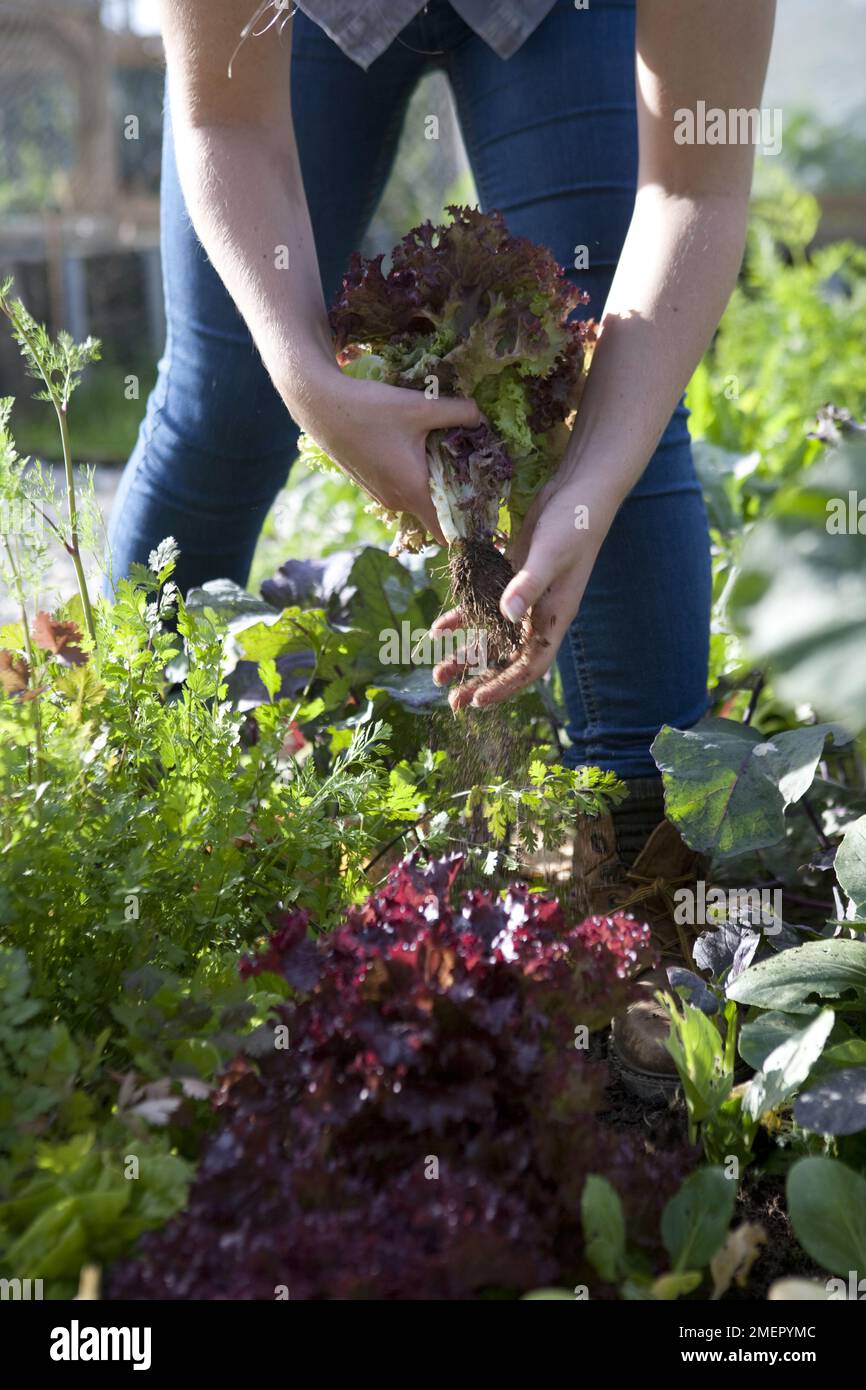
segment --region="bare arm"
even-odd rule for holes
[[[628,235],[603,315],[603,331],[569,453],[568,468],[573,477],[605,468],[616,505],[626,496],[643,472],[689,379],[713,335],[737,278],[744,247],[754,155],[752,144],[689,144],[676,141],[678,110],[695,110],[699,101],[723,110],[759,107],[772,36],[775,0],[638,0],[637,95],[640,160],[637,197]]]
[[[473,403],[459,400],[429,401],[420,393],[347,378],[336,366],[321,288],[317,257],[294,135],[291,106],[291,21],[243,43],[228,75],[229,63],[242,30],[256,9],[256,0],[161,0],[161,21],[166,53],[177,164],[187,207],[200,240],[247,323],[273,381],[296,421],[372,494],[393,510],[406,510],[420,517],[435,535],[439,531],[428,488],[424,443],[430,429],[477,422],[480,414]]]
[[[555,479],[539,494],[514,548],[515,576],[502,601],[515,619],[531,609],[535,639],[506,673],[480,686],[468,683],[453,693],[452,704],[490,704],[511,694],[546,670],[579,606],[596,557],[617,510],[641,476],[690,377],[710,341],[736,280],[744,247],[754,152],[752,144],[687,144],[676,140],[678,110],[695,110],[699,101],[723,110],[759,107],[771,42],[775,0],[638,0],[637,91],[640,153],[637,197],[629,231],[604,311],[601,335],[567,455]],[[575,508],[579,503],[589,508],[589,530],[574,530]],[[443,667],[442,680],[455,673]]]
[[[189,213],[211,260],[254,333],[265,364],[281,392],[290,400],[302,400],[309,375],[335,369],[316,255],[293,130],[290,90],[291,22],[280,37],[275,30],[242,44],[228,77],[229,62],[243,27],[255,10],[255,0],[162,0],[162,27],[167,59],[177,164]]]

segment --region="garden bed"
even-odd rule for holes
[[[106,603],[90,592],[83,558],[96,533],[92,499],[73,470],[74,386],[95,347],[51,340],[4,291],[2,305],[60,423],[64,487],[16,455],[8,406],[0,418],[3,574],[14,608],[0,632],[0,1277],[43,1279],[48,1298],[71,1297],[86,1270],[111,1298],[436,1298],[763,1299],[793,1277],[824,1299],[866,1266],[866,786],[864,782],[866,563],[856,498],[866,476],[861,359],[866,263],[856,247],[778,248],[760,221],[753,229],[746,277],[689,392],[697,459],[712,525],[714,579],[711,714],[689,731],[663,727],[653,745],[670,822],[714,866],[699,903],[693,966],[669,979],[667,1002],[680,1096],[655,1110],[630,1095],[607,1063],[607,1027],[627,1006],[636,970],[649,959],[641,914],[589,920],[575,906],[570,840],[578,817],[605,817],[626,795],[612,773],[570,767],[555,677],[491,712],[449,713],[426,665],[383,658],[382,632],[426,634],[446,601],[442,561],[355,540],[370,519],[349,526],[350,544],[288,560],[253,594],[219,578],[184,596],[173,586],[178,547],[168,537]],[[50,539],[69,561],[68,599],[41,611]],[[320,475],[305,484],[311,514],[352,506],[344,482]],[[8,520],[45,514],[43,531]]]

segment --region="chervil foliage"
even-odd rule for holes
[[[10,277],[0,285],[0,311],[8,318],[14,338],[20,349],[29,375],[43,385],[35,398],[60,408],[66,408],[72,394],[80,382],[82,374],[88,364],[99,359],[102,345],[96,339],[89,337],[79,344],[66,332],[60,332],[53,338],[44,325],[37,322],[20,300],[11,298],[13,282]]]
[[[43,384],[34,398],[52,405],[56,416],[64,465],[67,518],[65,528],[55,520],[46,518],[69,556],[76,574],[84,626],[91,640],[95,634],[91,600],[82,560],[82,530],[90,533],[92,510],[88,507],[80,513],[76,489],[68,419],[70,398],[80,383],[85,367],[100,357],[100,343],[92,337],[79,344],[65,331],[52,338],[45,326],[35,320],[21,301],[11,297],[12,280],[8,279],[0,285],[0,311],[8,320],[26,366],[27,374]],[[4,537],[9,566],[12,571],[19,602],[23,607],[22,566],[13,553],[13,548]],[[4,466],[0,472],[0,500],[11,497],[8,485],[16,471]],[[22,500],[34,490],[25,483],[22,470],[16,470],[17,498]],[[0,436],[6,432],[9,410],[0,409]],[[50,497],[41,484],[36,488],[39,501]],[[5,447],[0,437],[0,449]]]

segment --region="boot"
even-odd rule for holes
[[[630,783],[630,797],[622,807],[602,818],[579,817],[574,849],[575,897],[582,915],[607,915],[615,911],[629,911],[649,924],[654,945],[662,957],[661,964],[638,980],[639,996],[612,1028],[612,1052],[626,1088],[644,1099],[664,1099],[672,1095],[679,1083],[676,1067],[666,1045],[669,1034],[669,1019],[653,995],[659,990],[669,990],[666,966],[677,965],[696,970],[691,949],[695,933],[674,921],[674,890],[694,883],[707,874],[707,859],[688,848],[672,824],[665,820],[661,784],[652,778]]]

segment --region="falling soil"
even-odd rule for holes
[[[455,799],[474,786],[485,786],[505,780],[518,779],[523,775],[533,742],[517,733],[504,706],[491,706],[484,710],[465,709],[455,716],[449,709],[433,712],[429,725],[429,747],[447,754],[443,769],[443,790],[455,798],[454,806],[462,808],[462,803]],[[455,836],[451,848],[458,851],[473,848],[495,849],[500,847],[493,842],[480,808],[455,825]],[[468,887],[481,886],[496,890],[515,878],[514,873],[483,875],[477,862],[470,857],[462,871],[461,880]]]
[[[489,538],[455,542],[449,550],[449,568],[454,604],[461,610],[466,629],[486,634],[488,664],[492,666],[505,662],[521,642],[521,628],[503,616],[499,606],[503,592],[514,575],[514,570],[506,557]]]
[[[431,719],[431,746],[445,751],[448,755],[447,780],[448,788],[456,793],[476,785],[485,785],[520,776],[526,767],[531,740],[521,740],[508,717],[506,707],[498,705],[479,710],[468,707],[455,716],[449,709],[438,712]]]

